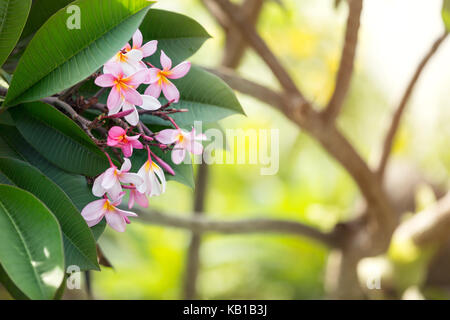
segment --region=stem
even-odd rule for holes
[[[109,163],[111,167],[115,167],[115,165],[113,163],[111,158],[109,154],[105,151],[104,153],[108,159]]]
[[[175,123],[174,119],[169,116],[167,116],[167,120],[168,120],[173,124],[176,129],[180,129],[178,125]]]

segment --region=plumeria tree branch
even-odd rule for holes
[[[200,215],[178,216],[174,214],[165,214],[154,211],[149,212],[141,210],[135,210],[139,215],[139,221],[146,223],[177,228],[187,229],[193,232],[201,233],[206,232],[215,232],[227,234],[265,233],[267,232],[276,233],[285,233],[307,237],[320,242],[330,247],[335,247],[339,246],[338,238],[332,233],[324,233],[314,228],[301,223],[287,220],[267,219],[247,219],[232,221],[213,220]]]
[[[244,37],[248,40],[249,44],[260,56],[271,70],[283,88],[288,94],[303,98],[294,81],[267,45],[257,32],[254,26],[248,22],[247,18],[240,12],[239,7],[227,0],[214,0],[222,10],[226,16],[241,32]]]
[[[360,26],[360,18],[363,6],[363,0],[349,0],[349,11],[346,28],[345,38],[338,72],[337,74],[335,88],[332,96],[324,112],[324,117],[328,120],[333,120],[339,114],[348,91],[352,77],[356,52],[359,28]]]
[[[411,239],[417,246],[423,246],[442,243],[449,238],[450,220],[450,193],[448,193],[434,204],[407,220],[398,227],[395,233],[400,239]]]
[[[380,177],[383,176],[388,162],[394,140],[399,127],[400,123],[408,102],[418,81],[426,66],[430,60],[438,50],[441,45],[448,36],[448,32],[446,30],[442,35],[437,38],[419,64],[416,69],[403,95],[401,100],[392,117],[391,123],[385,137],[377,170]]]
[[[272,105],[279,109],[285,108],[283,94],[272,89],[241,77],[235,72],[229,69],[225,68],[216,68],[218,69],[205,68],[205,69],[221,78],[232,88],[242,93],[253,97],[269,105]]]

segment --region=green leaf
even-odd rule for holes
[[[60,10],[49,19],[37,32],[24,53],[17,67],[5,101],[3,105],[9,106],[24,102],[33,101],[54,94],[74,85],[92,74],[115,54],[131,37],[142,21],[150,6],[154,2],[143,0],[78,0],[71,4],[78,6],[81,20],[80,29],[69,29],[67,25],[72,14],[68,14],[65,10]]]
[[[97,199],[93,195],[91,190],[86,181],[85,177],[68,173],[57,167],[52,164],[44,158],[32,147],[24,139],[18,130],[14,127],[4,125],[0,125],[0,156],[12,157],[28,162],[37,168],[60,187],[66,193],[77,208],[79,212],[89,203]],[[105,229],[106,223],[101,223],[91,228],[93,234],[96,241],[97,241]],[[2,183],[9,184],[8,180]]]
[[[445,26],[446,30],[450,32],[450,0],[444,0],[443,2],[442,13],[441,11],[443,21]]]
[[[171,80],[176,85],[180,92],[181,97],[179,103],[170,106],[177,109],[187,109],[190,111],[186,112],[173,114],[173,119],[181,126],[187,128],[191,128],[195,121],[201,121],[205,123],[215,122],[233,114],[244,114],[242,107],[231,88],[218,77],[199,67],[193,66],[188,74],[183,78],[176,80]],[[144,123],[158,125],[170,125],[170,122],[154,116],[148,115],[144,115],[140,117]],[[162,104],[168,103],[166,99],[161,98]],[[145,90],[144,86],[141,90]]]
[[[52,299],[61,283],[64,277],[64,262],[62,237],[58,223],[46,206],[30,193],[12,186],[0,185],[0,262],[8,276],[22,292],[32,299]]]
[[[172,12],[156,9],[151,9],[145,18],[140,27],[145,42],[153,40],[158,40],[158,49],[164,51],[172,59],[174,63],[178,63],[193,55],[203,44],[205,41],[211,37],[203,27],[194,20],[184,15]],[[159,63],[159,52],[151,57],[151,61]]]
[[[0,65],[1,67],[13,49],[19,39],[26,22],[31,6],[31,0],[2,0],[0,3]]]
[[[28,143],[29,143],[43,156],[53,164],[69,172],[89,176],[95,176],[107,169],[109,165],[106,157],[81,128],[77,126],[74,122],[62,113],[50,105],[40,102],[33,102],[11,109],[10,112],[15,122],[18,129]]]
[[[46,22],[49,17],[74,0],[33,0],[32,2],[31,9],[20,39],[12,53],[8,58],[4,65],[6,71],[13,73],[25,49],[28,45],[37,30]]]
[[[94,238],[89,228],[77,209],[73,204],[64,191],[38,170],[25,162],[15,159],[0,157],[0,172],[4,175],[18,187],[32,193],[50,209],[60,224],[63,236],[65,258],[66,266],[76,265],[82,270],[100,270],[97,261],[96,247]]]
[[[17,300],[28,300],[27,296],[15,285],[6,273],[2,266],[0,264],[0,282],[6,289],[13,298]]]
[[[55,13],[62,8],[63,8],[74,0],[33,0],[32,3],[31,8],[28,19],[22,33],[21,39],[24,39],[32,35]]]

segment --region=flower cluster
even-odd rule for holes
[[[185,159],[187,151],[193,154],[202,154],[203,148],[199,141],[206,139],[203,134],[196,134],[194,129],[190,132],[181,129],[169,115],[168,106],[179,102],[180,94],[177,88],[170,80],[184,77],[190,71],[191,65],[187,60],[172,68],[172,61],[161,49],[160,58],[161,70],[143,59],[153,55],[157,50],[158,44],[156,40],[143,44],[143,35],[138,29],[132,37],[132,46],[128,43],[103,66],[103,73],[94,80],[97,86],[111,89],[109,93],[106,106],[108,111],[106,118],[124,118],[129,125],[122,121],[108,129],[108,135],[106,145],[111,148],[118,148],[122,151],[123,159],[120,169],[115,165],[108,152],[104,151],[109,161],[110,167],[95,179],[92,189],[94,195],[102,198],[92,202],[85,206],[81,213],[90,227],[99,223],[104,217],[111,227],[120,232],[125,231],[126,225],[130,223],[129,216],[136,217],[135,213],[118,209],[123,197],[129,190],[128,205],[130,210],[136,203],[143,207],[147,207],[149,203],[148,197],[157,196],[165,192],[166,181],[163,169],[170,174],[175,175],[174,170],[154,153],[150,148],[158,148],[166,152],[170,151],[173,163],[179,164]],[[175,129],[166,129],[156,133],[152,132],[145,134],[142,128],[137,107],[143,109],[143,113],[153,114],[171,122]],[[131,158],[135,149],[146,149],[147,155],[147,160],[136,173],[131,172]],[[162,106],[158,99],[162,93],[169,103]],[[138,89],[142,85],[147,85],[144,94],[140,93]]]

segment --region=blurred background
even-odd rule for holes
[[[136,218],[123,235],[108,229],[99,241],[104,253],[114,267],[90,274],[92,295],[96,299],[182,299],[186,298],[217,299],[325,299],[324,278],[328,254],[327,248],[306,238],[274,234],[240,235],[204,234],[200,245],[198,275],[195,291],[186,288],[186,266],[191,237],[189,231],[141,224]],[[237,95],[248,117],[234,116],[221,121],[222,128],[280,129],[280,171],[274,176],[262,176],[258,165],[209,165],[204,211],[207,217],[225,219],[268,217],[296,220],[323,230],[331,230],[336,223],[349,220],[359,199],[358,189],[346,172],[312,139],[272,108],[244,95]],[[376,160],[390,117],[418,63],[435,39],[442,33],[441,0],[365,0],[355,72],[350,94],[339,120],[339,125],[360,153],[370,162]],[[394,149],[394,190],[412,189],[410,196],[416,210],[435,200],[432,188],[446,188],[450,170],[450,110],[448,106],[450,78],[450,42],[446,41],[428,65],[418,84],[395,142]],[[305,95],[318,105],[325,105],[331,95],[339,62],[348,8],[343,2],[336,10],[333,0],[283,0],[281,5],[275,1],[266,1],[257,24],[258,30],[297,81]],[[212,37],[192,59],[194,63],[214,67],[221,63],[225,38],[222,29],[198,0],[160,0],[155,7],[186,14],[202,24]],[[408,273],[396,278],[396,286],[414,291],[417,286],[424,288],[420,294],[428,298],[449,298],[450,294],[445,285],[434,285],[428,276],[421,258],[401,247],[401,263],[408,262]],[[182,215],[193,214],[193,190],[171,181],[164,195],[151,200],[151,209]],[[275,88],[277,84],[270,72],[251,50],[247,50],[238,71],[246,77]],[[398,262],[398,249],[388,253],[387,260]],[[439,271],[449,270],[442,261],[436,265]],[[418,177],[414,182],[410,182],[411,177]]]

